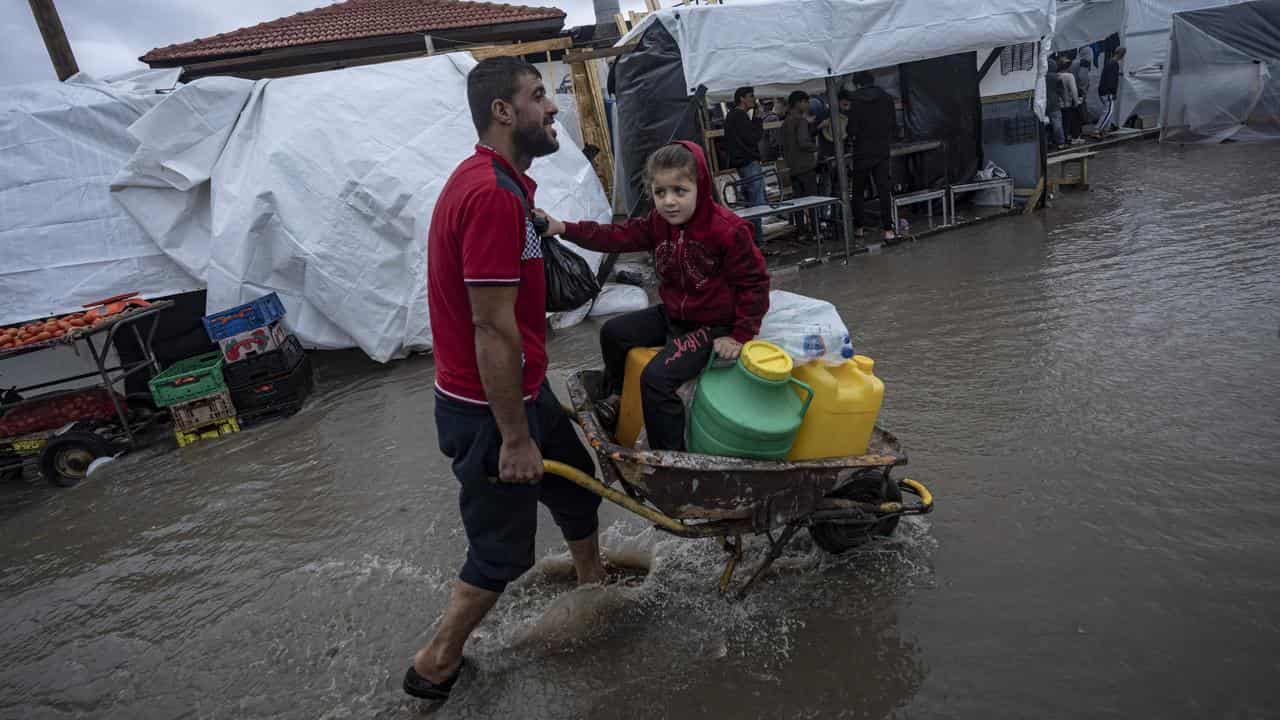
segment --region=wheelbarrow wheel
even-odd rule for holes
[[[888,537],[894,533],[900,520],[899,515],[875,522],[863,524],[818,523],[809,527],[809,534],[818,547],[831,554],[841,554],[866,543],[875,536]],[[836,497],[863,502],[902,502],[903,496],[898,484],[887,476],[877,472],[873,475],[857,478],[832,495]]]
[[[51,484],[61,487],[71,487],[77,484],[87,476],[89,465],[97,458],[112,455],[115,451],[110,442],[91,432],[73,430],[50,440],[41,453],[39,460],[41,474]]]

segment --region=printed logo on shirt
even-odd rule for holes
[[[525,241],[521,257],[521,261],[538,259],[542,258],[541,240],[531,221],[526,220],[526,234]]]

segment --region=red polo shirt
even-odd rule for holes
[[[518,285],[514,311],[522,339],[523,364],[522,391],[527,400],[535,396],[545,377],[547,358],[546,354],[545,281],[540,238],[529,221],[536,185],[532,179],[514,169],[505,159],[486,146],[477,146],[475,153],[458,166],[448,180],[433,211],[428,240],[428,299],[436,369],[436,389],[445,396],[466,402],[487,404],[477,364],[474,327],[467,286]]]

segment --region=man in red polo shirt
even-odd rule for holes
[[[445,700],[462,670],[464,644],[510,582],[533,566],[538,502],[546,504],[567,542],[581,583],[601,582],[606,575],[599,555],[597,511],[601,498],[560,477],[542,474],[542,458],[555,459],[594,475],[594,463],[546,382],[545,282],[540,237],[531,224],[536,184],[525,173],[533,159],[559,149],[553,122],[557,110],[534,67],[517,58],[494,58],[479,63],[468,75],[467,94],[480,145],[450,176],[434,209],[428,240],[428,290],[436,368],[435,420],[441,451],[452,459],[452,470],[460,484],[460,509],[469,544],[467,556],[434,636],[416,655],[404,678],[404,691],[416,697]]]

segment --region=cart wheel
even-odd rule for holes
[[[23,472],[23,466],[19,464],[17,465],[0,469],[0,482],[11,482],[21,479]]]
[[[50,440],[40,455],[39,462],[41,473],[48,482],[59,487],[71,487],[80,482],[87,474],[89,466],[96,458],[114,454],[115,449],[108,441],[93,433],[73,430]]]
[[[886,537],[891,536],[896,529],[900,520],[899,515],[876,522],[858,525],[829,523],[820,523],[809,527],[809,533],[815,544],[823,550],[832,554],[841,554],[865,543],[875,535]],[[857,478],[832,495],[836,497],[865,502],[902,502],[902,493],[897,483],[883,473],[878,471]]]

